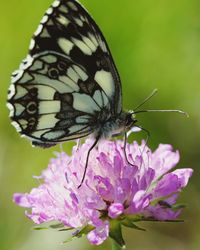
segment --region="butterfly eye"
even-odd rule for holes
[[[126,121],[125,126],[127,127],[131,127],[134,122],[133,117],[132,119],[132,114],[128,114],[126,118]]]
[[[33,102],[29,102],[27,106],[27,110],[29,114],[33,114],[37,112],[37,103]]]
[[[59,74],[59,70],[55,68],[50,68],[48,72],[49,77],[55,79],[57,79]]]

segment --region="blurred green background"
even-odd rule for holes
[[[200,249],[200,178],[199,171],[200,135],[199,131],[200,121],[200,0],[142,0],[138,1],[130,0],[117,1],[111,0],[81,0],[98,23],[106,37],[122,79],[124,108],[133,109],[155,88],[159,89],[159,94],[146,104],[144,108],[163,108],[182,109],[190,113],[190,118],[171,113],[142,114],[138,115],[139,123],[151,132],[150,144],[153,149],[160,143],[169,143],[180,150],[181,158],[179,167],[191,167],[196,170],[189,185],[178,201],[188,204],[181,217],[186,221],[182,224],[160,224],[146,223],[147,232],[129,230],[123,231],[127,244],[127,249],[148,250],[196,250]],[[50,6],[51,0],[14,0],[10,1],[1,1],[0,30],[0,81],[1,89],[0,96],[1,100],[0,115],[0,250],[40,250],[89,249],[90,245],[84,238],[64,245],[60,244],[67,237],[66,233],[58,233],[54,231],[32,231],[33,223],[24,216],[24,209],[16,206],[12,201],[13,192],[27,192],[34,186],[38,185],[37,181],[32,179],[32,175],[39,175],[42,169],[46,167],[49,159],[58,148],[44,150],[31,147],[29,142],[19,136],[10,123],[6,106],[7,89],[9,85],[11,72],[18,68],[20,62],[26,55],[30,39],[46,9]],[[96,249],[111,249],[108,242]],[[146,136],[141,133],[134,138],[140,140]],[[68,143],[65,147],[69,152],[73,143]]]

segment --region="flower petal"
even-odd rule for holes
[[[178,169],[172,172],[175,174],[176,174],[179,179],[181,187],[181,188],[185,187],[188,183],[189,179],[192,175],[193,174],[193,170],[189,168],[184,168],[186,169]]]
[[[16,193],[13,195],[13,201],[18,205],[24,207],[31,208],[31,205],[28,200],[28,194]]]
[[[108,209],[108,213],[109,217],[114,219],[116,218],[123,213],[124,209],[124,206],[120,203],[112,203],[114,204],[110,205]]]
[[[103,243],[108,237],[109,233],[109,223],[106,221],[101,223],[103,224],[100,226],[88,233],[87,237],[91,244],[95,245],[99,245]]]
[[[179,161],[180,158],[179,153],[178,151],[174,152],[172,151],[173,149],[171,145],[168,145],[160,144],[158,148],[151,156],[151,167],[156,170],[156,176],[159,177],[164,174],[168,172],[170,169],[174,168]]]
[[[149,217],[154,218],[154,219],[163,221],[168,220],[173,220],[177,219],[177,218],[180,214],[181,210],[175,211],[169,208],[163,208],[162,206],[158,205],[154,206],[152,206],[147,208],[146,211],[146,216]]]
[[[178,169],[180,170],[176,170],[171,173],[167,174],[159,181],[158,182],[154,190],[153,189],[153,194],[154,198],[164,197],[176,192],[180,192],[182,188],[186,186],[190,177],[191,177],[193,171],[191,170],[193,169]]]

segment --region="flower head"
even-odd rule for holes
[[[14,196],[14,200],[18,205],[32,209],[25,214],[37,224],[49,221],[60,221],[64,226],[76,229],[82,228],[83,231],[79,230],[77,234],[81,232],[87,232],[87,238],[92,244],[99,245],[108,238],[109,234],[113,237],[115,228],[121,229],[121,225],[136,227],[134,223],[143,220],[175,220],[181,212],[181,208],[174,207],[179,193],[187,184],[190,176],[192,175],[192,168],[181,169],[169,172],[179,162],[179,153],[174,151],[170,145],[166,145],[160,144],[158,148],[153,152],[146,146],[144,142],[140,145],[136,142],[127,145],[127,156],[132,165],[127,164],[124,154],[122,141],[102,141],[92,152],[90,156],[87,172],[84,182],[80,188],[78,188],[82,178],[86,160],[87,153],[93,142],[94,141],[88,139],[83,145],[73,147],[72,157],[63,152],[57,154],[56,158],[51,159],[47,169],[43,171],[39,178],[43,179],[43,183],[29,193],[23,194],[17,192]]]

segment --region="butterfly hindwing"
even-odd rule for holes
[[[14,108],[14,112],[11,117],[17,125],[21,133],[33,139],[50,142],[55,142],[82,137],[94,132],[97,121],[97,116],[101,115],[100,117],[104,116],[110,108],[109,99],[96,82],[92,80],[80,66],[73,63],[66,57],[60,54],[53,52],[49,52],[35,56],[32,61],[29,67],[25,69],[21,77],[18,81],[15,87],[15,93],[10,99],[10,104]]]
[[[95,132],[95,130],[104,120],[121,112],[121,86],[119,77],[107,44],[100,30],[94,21],[82,6],[76,0],[56,0],[47,11],[42,20],[31,42],[29,54],[20,66],[19,70],[13,73],[12,82],[8,99],[8,104],[10,111],[10,115],[14,125],[21,134],[30,138],[34,144],[47,147],[59,142],[83,137]]]

